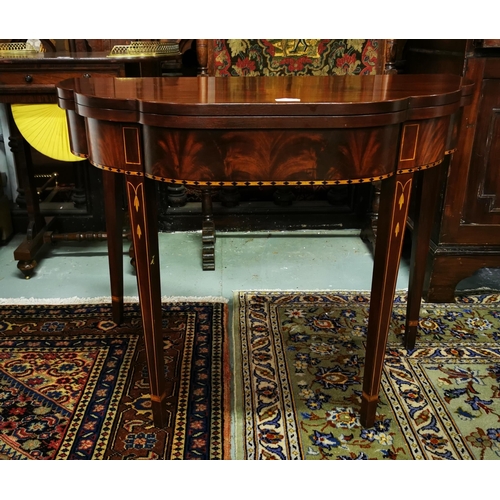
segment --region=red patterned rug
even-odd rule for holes
[[[135,460],[140,459],[229,459],[230,418],[227,352],[227,305],[215,302],[165,304],[163,313],[165,369],[169,392],[168,405],[170,419],[166,428],[158,429],[152,425],[144,347],[142,339],[140,313],[137,304],[127,304],[124,324],[118,326],[110,320],[111,311],[109,306],[87,304],[55,306],[40,305],[0,306],[0,459],[14,460],[97,459]]]

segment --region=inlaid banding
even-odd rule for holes
[[[124,155],[126,164],[139,165],[141,164],[140,144],[139,135],[139,130],[135,127],[123,127],[122,131],[123,133]]]

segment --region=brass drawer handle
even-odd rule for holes
[[[86,73],[82,75],[84,76],[82,77],[86,78],[90,78],[92,76],[88,73]]]
[[[26,83],[30,83],[34,80],[33,79],[32,75],[28,75],[30,74],[24,76],[26,77],[24,78]]]

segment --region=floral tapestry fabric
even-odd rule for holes
[[[214,39],[212,49],[213,76],[273,76],[296,75],[363,75],[376,74],[377,63],[379,55],[379,40],[367,39]]]

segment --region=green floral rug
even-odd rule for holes
[[[482,295],[458,298],[455,304],[422,304],[417,347],[408,352],[402,346],[405,315],[405,296],[396,297],[385,361],[380,401],[374,427],[365,430],[360,424],[359,415],[370,295],[365,293],[319,292],[238,292],[235,296],[235,308],[233,350],[234,393],[233,410],[236,420],[233,433],[236,437],[233,459],[408,459],[483,460],[500,459],[500,295]]]

